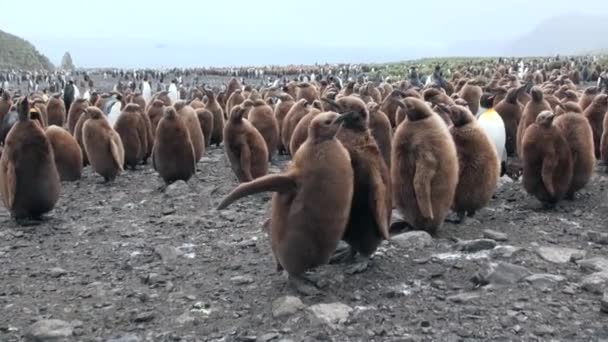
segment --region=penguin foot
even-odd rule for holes
[[[371,258],[367,257],[360,256],[355,258],[355,262],[347,267],[346,271],[345,272],[350,275],[361,273],[365,271],[370,267],[371,263]]]
[[[556,203],[552,202],[542,202],[542,208],[546,210],[550,210],[555,209],[556,205]]]
[[[298,293],[306,296],[313,296],[317,295],[321,293],[316,286],[315,282],[309,279],[303,275],[293,276],[295,275],[288,275],[288,281],[289,285]]]
[[[45,220],[41,217],[42,218],[16,218],[15,220],[18,225],[22,227],[29,227],[41,225]]]
[[[346,245],[345,249],[344,247],[339,245],[334,254],[330,259],[329,263],[331,264],[335,264],[349,262],[353,261],[356,255],[356,251],[351,247],[347,245]]]

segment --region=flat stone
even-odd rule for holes
[[[105,340],[105,342],[140,342],[141,340],[137,335],[131,334],[117,334]]]
[[[253,278],[250,276],[244,275],[246,276],[237,276],[233,277],[230,279],[233,284],[238,285],[246,285],[250,284],[254,282]]]
[[[515,253],[523,249],[521,248],[508,245],[499,245],[494,248],[490,253],[492,258],[496,258],[499,257],[508,258],[512,257]]]
[[[599,295],[603,293],[608,286],[608,272],[597,272],[583,278],[581,282],[581,287],[586,291]]]
[[[280,336],[280,334],[276,333],[268,333],[261,336],[257,339],[257,341],[264,342],[266,342],[274,340],[279,338]]]
[[[477,239],[475,240],[467,240],[458,242],[456,246],[457,246],[458,250],[468,253],[475,253],[480,251],[493,249],[497,244],[495,240],[489,239]]]
[[[570,262],[572,260],[573,256],[578,257],[582,254],[584,256],[585,252],[581,250],[571,248],[551,247],[542,246],[537,248],[537,252],[541,258],[547,261],[561,264]]]
[[[49,269],[49,275],[54,278],[59,278],[69,273],[67,271],[63,269],[58,267],[54,267],[54,268]]]
[[[178,248],[166,245],[155,246],[154,250],[157,255],[159,255],[164,262],[171,262],[177,260],[182,254],[183,256],[183,252],[178,249]]]
[[[32,342],[63,341],[69,338],[73,335],[73,328],[71,324],[65,321],[54,319],[47,319],[38,321],[29,327],[25,335],[25,341]]]
[[[524,279],[534,287],[540,290],[544,290],[549,289],[553,287],[559,283],[566,280],[565,276],[549,274],[540,273],[534,274],[529,276]]]
[[[483,232],[483,237],[489,239],[501,242],[507,241],[508,239],[508,235],[504,233],[496,231],[489,229],[485,229]]]
[[[476,293],[468,292],[469,293],[464,292],[466,293],[461,293],[447,297],[447,300],[452,302],[458,304],[468,303],[480,297],[480,295]]]
[[[333,303],[329,304],[316,304],[309,307],[308,310],[310,313],[313,320],[319,323],[334,327],[338,324],[343,323],[347,320],[352,310],[352,308],[342,303]]]
[[[181,326],[185,326],[194,323],[196,320],[196,318],[191,315],[189,315],[191,314],[187,312],[179,316],[175,319],[176,324],[177,324]]]
[[[412,231],[397,235],[391,238],[391,242],[402,248],[407,249],[421,249],[428,246],[432,244],[432,238],[430,234],[424,231]]]
[[[585,271],[590,272],[608,272],[608,258],[598,257],[594,257],[592,258],[580,260],[577,262],[580,268]]]
[[[608,292],[605,292],[600,302],[600,308],[601,312],[606,313],[608,313]]]
[[[272,302],[272,314],[275,318],[292,315],[305,308],[305,306],[302,302],[298,297],[290,296],[284,296],[286,297],[281,297]]]
[[[510,285],[518,282],[532,273],[527,268],[509,263],[503,262],[496,263],[494,262],[488,262],[472,277],[471,281],[479,285],[486,285],[490,284],[497,285]]]
[[[604,245],[608,245],[608,233],[603,233],[595,231],[590,231],[586,233],[586,235],[588,240],[594,243]]]
[[[545,324],[541,324],[534,329],[534,334],[538,336],[541,336],[552,335],[555,333],[555,329],[554,328],[550,326]]]
[[[148,312],[143,312],[136,315],[133,319],[134,322],[137,323],[145,323],[154,320],[155,316],[156,316],[154,312],[150,311],[146,311]]]

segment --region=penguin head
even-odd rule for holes
[[[407,97],[400,102],[405,110],[407,116],[410,121],[415,121],[425,119],[432,116],[434,114],[432,110],[426,102],[416,98],[412,97]]]
[[[337,135],[343,124],[343,116],[335,112],[325,112],[321,113],[314,117],[310,124],[309,129],[309,135],[313,140],[318,142],[320,141],[332,139]]]
[[[359,97],[350,95],[352,96],[345,96],[341,97],[335,101],[326,98],[322,99],[325,103],[324,108],[334,111],[342,115],[339,122],[343,122],[343,127],[347,129],[358,130],[356,131],[367,130],[369,127],[369,112],[366,105]]]
[[[536,123],[542,127],[551,127],[555,114],[551,111],[543,111],[538,115],[536,119]]]
[[[468,108],[468,107],[461,105],[455,104],[457,105],[452,105],[445,109],[446,114],[448,114],[451,121],[455,127],[460,127],[466,125],[475,121],[475,118]]]

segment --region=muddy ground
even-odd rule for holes
[[[135,171],[127,171],[111,184],[100,184],[101,179],[87,167],[82,181],[62,184],[62,197],[47,221],[38,226],[18,227],[2,207],[0,218],[0,341],[22,341],[26,337],[54,333],[68,341],[412,341],[525,340],[598,341],[608,339],[608,316],[600,310],[608,269],[606,246],[608,239],[608,178],[600,168],[589,185],[573,202],[564,202],[553,210],[545,210],[525,193],[520,182],[504,178],[490,206],[462,225],[446,224],[434,239],[419,233],[407,233],[383,244],[366,272],[350,274],[348,265],[324,265],[312,274],[320,290],[319,295],[305,296],[288,287],[285,276],[277,272],[267,239],[261,228],[269,210],[269,193],[247,198],[220,212],[213,208],[237,183],[221,148],[210,148],[198,166],[198,173],[188,184],[178,183],[161,192],[161,181],[149,165]],[[59,320],[51,331],[39,326],[49,319]],[[286,164],[284,157],[270,168],[275,173]],[[496,239],[466,242],[486,235]],[[484,232],[487,228],[506,235]]]

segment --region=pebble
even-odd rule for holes
[[[272,314],[275,318],[292,315],[305,308],[305,306],[302,302],[298,297],[290,296],[284,296],[286,297],[281,297],[272,302]]]
[[[432,239],[431,235],[424,231],[411,231],[409,232],[403,233],[395,236],[391,238],[391,242],[402,248],[407,249],[421,249],[428,246],[432,244]]]
[[[232,283],[233,283],[236,285],[246,285],[250,284],[254,282],[253,278],[250,276],[244,275],[246,276],[237,276],[233,277],[230,279]]]
[[[171,246],[165,245],[159,245],[161,246],[156,246],[154,249],[155,253],[159,255],[164,262],[169,262],[174,261],[180,257],[184,253],[177,248]]]
[[[105,340],[105,342],[140,342],[141,340],[137,335],[131,334],[117,334]]]
[[[570,262],[575,255],[575,259],[583,255],[584,258],[585,252],[581,250],[571,248],[551,247],[542,246],[537,248],[537,252],[541,258],[547,261],[561,264]]]
[[[501,242],[509,240],[508,239],[508,235],[504,233],[489,229],[485,229],[483,232],[483,237],[489,239]]]
[[[605,292],[600,302],[600,311],[604,313],[608,313],[608,292]]]
[[[469,240],[459,241],[456,245],[457,249],[464,252],[471,253],[475,253],[480,251],[493,249],[497,244],[495,240],[489,239],[477,239],[475,240]]]
[[[555,329],[550,326],[545,324],[540,324],[542,325],[537,326],[534,331],[534,334],[538,336],[552,335],[555,333]]]
[[[49,275],[54,278],[59,278],[69,273],[67,271],[63,269],[58,267],[54,267],[54,268],[49,269]]]
[[[280,336],[280,334],[276,333],[268,333],[261,336],[257,339],[257,341],[264,342],[266,342],[274,340],[279,338]]]
[[[505,258],[509,258],[513,256],[518,251],[522,250],[522,248],[506,245],[499,245],[492,250],[490,254],[493,258],[501,257]]]
[[[545,290],[549,289],[553,287],[559,283],[565,281],[566,279],[564,276],[558,275],[540,273],[538,274],[534,274],[529,276],[524,279],[534,287],[540,290]]]
[[[602,294],[607,287],[608,289],[608,272],[597,272],[583,278],[581,282],[581,287],[585,290],[592,293],[597,294]]]
[[[461,293],[447,297],[447,300],[455,303],[458,304],[468,303],[480,297],[480,295],[476,293],[468,292],[470,293]]]
[[[325,324],[331,327],[335,327],[336,324],[344,323],[348,318],[352,310],[352,308],[342,303],[336,303],[326,304],[320,303],[322,304],[316,304],[309,307],[308,310],[310,313],[313,320],[319,322],[317,323]]]
[[[489,262],[482,267],[471,279],[475,284],[480,285],[494,284],[495,285],[508,285],[517,283],[522,279],[530,275],[531,273],[527,268],[509,263],[503,262],[496,263],[494,262]]]
[[[71,324],[65,321],[54,319],[47,319],[38,321],[29,327],[25,335],[25,341],[32,342],[60,341],[63,339],[67,339],[73,335],[73,328]]]
[[[603,271],[608,272],[608,258],[598,257],[594,257],[592,258],[580,260],[577,262],[580,268],[585,271],[590,272],[601,272]]]
[[[133,319],[134,322],[137,323],[144,323],[152,321],[155,317],[155,313],[151,311],[147,311],[147,312],[140,313],[136,315]]]

